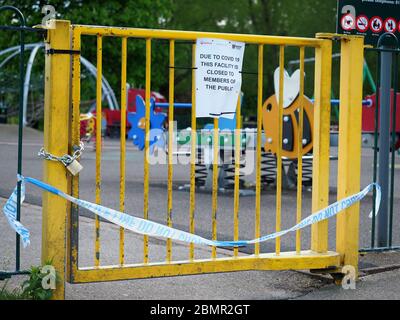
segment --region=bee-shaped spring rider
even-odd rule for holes
[[[312,140],[313,138],[313,104],[305,95],[302,100],[299,96],[300,88],[300,70],[295,71],[291,77],[285,69],[284,74],[283,107],[283,123],[282,152],[282,156],[291,159],[298,159],[298,144],[300,109],[301,103],[303,104],[304,116],[302,141],[303,147],[301,157],[311,151],[313,146]],[[265,152],[276,154],[278,145],[278,127],[279,87],[280,71],[278,67],[274,74],[275,94],[265,101],[263,108],[263,127],[266,141],[264,146]]]

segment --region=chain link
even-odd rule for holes
[[[67,166],[80,157],[81,157],[82,153],[84,150],[84,145],[82,141],[81,140],[79,148],[78,146],[72,155],[73,156],[68,155],[64,155],[60,157],[53,155],[52,154],[45,151],[44,147],[42,147],[38,153],[38,156],[46,160],[53,161],[57,161],[62,163],[66,166]]]

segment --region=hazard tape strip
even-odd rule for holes
[[[321,210],[307,217],[297,224],[289,229],[267,235],[253,240],[235,241],[215,241],[207,239],[197,235],[173,228],[148,220],[129,215],[119,211],[73,197],[43,182],[33,178],[28,177],[18,176],[18,180],[21,181],[21,204],[25,197],[25,183],[29,183],[55,195],[59,196],[79,206],[88,210],[114,224],[139,234],[155,237],[169,238],[173,240],[202,245],[221,247],[233,247],[246,246],[271,240],[277,238],[319,222],[330,218],[360,201],[370,192],[375,188],[376,192],[376,214],[379,210],[381,199],[381,189],[379,185],[374,182],[358,193],[340,200]],[[2,209],[11,226],[21,237],[25,248],[29,244],[29,230],[16,220],[17,196],[17,188],[16,188]],[[371,212],[370,217],[373,217]]]

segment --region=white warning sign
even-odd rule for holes
[[[383,21],[381,17],[376,16],[372,18],[371,17],[370,23],[370,27],[372,31],[376,33],[380,33],[382,31],[383,27]]]
[[[384,28],[386,32],[393,33],[396,31],[397,27],[397,21],[393,18],[387,18],[384,23]]]
[[[221,117],[233,119],[236,111],[237,104],[241,90],[243,57],[245,48],[245,43],[216,39],[209,39],[203,38],[197,40],[196,51],[196,117],[200,118],[205,117],[211,117],[216,118]]]
[[[366,32],[368,30],[369,26],[369,21],[368,17],[364,15],[361,15],[357,17],[356,22],[356,27],[359,32]]]
[[[355,19],[353,15],[351,14],[346,14],[348,15],[344,15],[341,21],[342,28],[347,31],[351,30],[355,28]]]

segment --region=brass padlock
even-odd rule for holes
[[[67,170],[74,176],[76,176],[83,168],[83,167],[77,160],[73,160],[70,164],[66,165]]]

